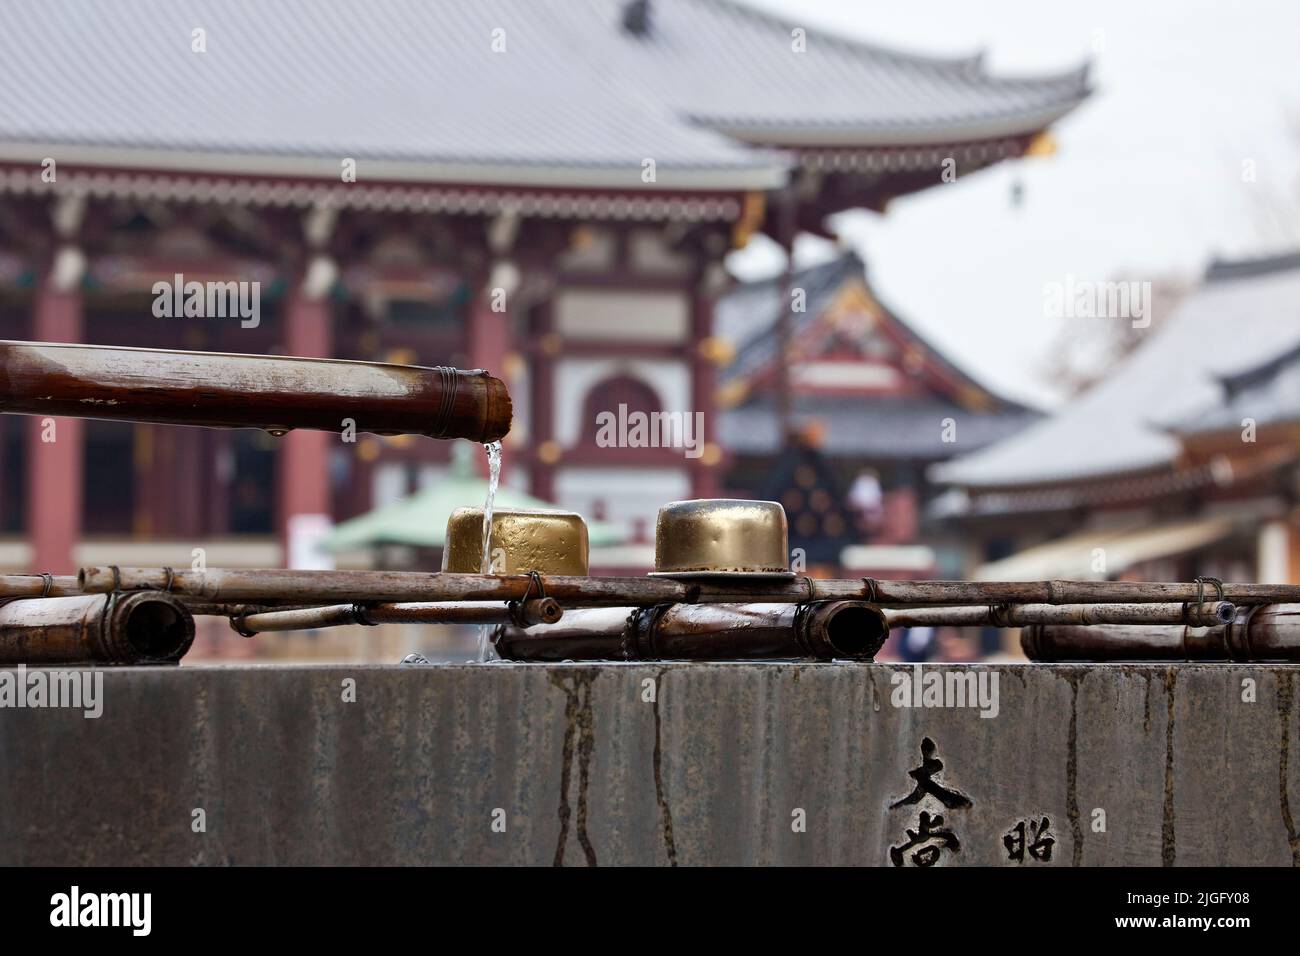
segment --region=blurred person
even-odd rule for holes
[[[896,645],[900,660],[910,663],[922,663],[930,660],[935,650],[935,628],[930,626],[916,626],[902,629]]]
[[[975,662],[983,659],[977,636],[971,636],[966,629],[953,627],[941,627],[936,630],[933,660],[937,662],[956,663]]]
[[[848,503],[857,516],[859,525],[864,534],[872,535],[879,531],[884,519],[883,492],[878,473],[873,469],[867,468],[858,473],[849,490],[847,497]]]

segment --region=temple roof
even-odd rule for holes
[[[1050,417],[995,445],[932,468],[931,477],[936,481],[973,488],[1023,487],[1121,475],[1171,466],[1180,452],[1180,443],[1170,428],[1185,425],[1225,401],[1222,380],[1246,374],[1300,347],[1300,256],[1292,255],[1212,264],[1204,281],[1145,342],[1100,383]]]
[[[1220,401],[1182,417],[1172,423],[1171,430],[1180,435],[1188,436],[1220,432],[1238,432],[1242,430],[1244,420],[1249,419],[1259,426],[1300,423],[1300,345],[1250,370],[1222,378],[1223,397]]]
[[[943,144],[1033,134],[1073,108],[1088,92],[1084,69],[1030,79],[988,76],[979,57],[932,59],[808,30],[805,53],[792,51],[791,25],[728,0],[651,0],[643,31],[625,25],[627,0],[370,0],[362,4],[315,0],[123,0],[9,4],[0,48],[0,161],[38,162],[45,157],[95,165],[338,178],[344,156],[358,160],[358,178],[648,188],[641,178],[644,159],[657,163],[655,189],[768,189],[787,181],[789,156],[760,146],[850,146]],[[190,49],[193,29],[205,30],[206,53]]]
[[[877,299],[867,280],[865,264],[855,253],[848,252],[832,261],[795,272],[790,286],[806,291],[805,311],[792,313],[791,334],[799,364],[817,361],[834,340],[848,337],[858,348],[872,352],[872,361],[895,371],[890,380],[868,377],[866,386],[822,389],[792,383],[792,410],[796,423],[815,420],[823,427],[823,450],[830,455],[888,460],[936,460],[950,457],[956,449],[979,448],[1022,429],[1038,418],[1038,413],[995,395],[947,359],[942,352]],[[787,445],[776,411],[773,370],[777,354],[777,324],[785,286],[780,278],[741,284],[722,297],[715,308],[715,334],[735,345],[735,357],[719,374],[723,392],[742,397],[722,413],[719,437],[725,448],[740,454],[772,454]],[[943,442],[943,420],[954,419],[960,443]],[[836,309],[850,314],[837,321]]]
[[[783,297],[783,279],[775,278],[738,284],[719,298],[714,310],[714,334],[734,346],[735,356],[722,371],[720,377],[724,383],[753,377],[772,363],[777,351],[776,325],[780,314]],[[849,252],[830,261],[796,271],[790,285],[805,290],[805,311],[792,314],[792,338],[822,315],[847,282],[864,277],[865,265],[856,254]]]
[[[796,271],[791,280],[791,286],[805,292],[804,311],[792,313],[791,332],[794,341],[806,337],[848,285],[856,286],[866,293],[873,316],[896,334],[902,344],[915,346],[925,358],[929,368],[944,377],[950,389],[977,391],[991,404],[1019,408],[1016,404],[995,395],[947,358],[944,353],[898,314],[881,303],[868,281],[866,264],[856,253],[850,250],[827,262]],[[715,306],[714,333],[733,344],[737,354],[721,373],[723,383],[755,378],[771,367],[777,352],[776,328],[785,291],[782,276],[738,284],[721,297]]]

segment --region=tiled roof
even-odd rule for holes
[[[823,452],[834,457],[868,458],[879,461],[938,461],[952,456],[957,450],[977,449],[1025,429],[1039,417],[1038,413],[1022,408],[984,412],[973,411],[952,403],[931,399],[870,397],[850,399],[826,396],[795,396],[792,413],[797,425],[814,420],[824,426]],[[737,454],[764,455],[780,453],[787,445],[771,398],[756,398],[721,413],[719,441],[729,451]],[[943,441],[946,418],[956,422],[958,443]]]
[[[1214,263],[1205,282],[1185,299],[1161,327],[1103,381],[1053,415],[989,448],[932,468],[933,480],[972,488],[1029,486],[1106,477],[1170,465],[1180,452],[1180,444],[1168,428],[1224,401],[1221,380],[1254,369],[1300,346],[1300,256],[1287,256],[1231,263]]]
[[[1087,65],[1050,75],[1024,78],[991,77],[984,69],[982,55],[946,58],[916,55],[808,29],[805,53],[792,52],[791,34],[801,24],[764,15],[733,0],[653,0],[657,10],[662,5],[665,23],[684,40],[689,31],[695,52],[672,73],[676,108],[702,122],[757,141],[839,144],[920,144],[990,138],[1035,132],[1074,108],[1088,93]],[[719,83],[720,68],[735,79]]]
[[[795,53],[789,25],[727,0],[651,0],[648,30],[638,35],[623,27],[624,0],[275,0],[64,0],[7,3],[0,38],[0,160],[28,161],[50,155],[106,165],[337,176],[341,157],[357,158],[359,177],[641,186],[642,160],[654,158],[661,188],[769,188],[785,181],[789,159],[750,143],[919,144],[1021,135],[1038,131],[1076,105],[1088,91],[1082,70],[1034,79],[990,78],[976,58],[926,59],[810,31],[805,52]],[[206,53],[190,49],[194,29],[205,30]]]
[[[1172,429],[1175,433],[1190,435],[1229,431],[1241,431],[1248,419],[1258,426],[1300,423],[1300,346],[1254,369],[1222,380],[1224,395],[1222,400],[1184,416],[1173,423]]]
[[[886,311],[886,319],[907,339],[924,349],[928,361],[946,370],[949,381],[987,396],[991,408],[978,412],[938,394],[927,397],[794,395],[792,412],[796,423],[815,420],[825,426],[824,450],[832,455],[890,460],[943,460],[960,451],[981,448],[1030,425],[1040,414],[993,395],[959,369],[896,314]],[[715,334],[735,344],[736,356],[720,373],[722,384],[750,380],[772,364],[777,354],[776,326],[782,302],[784,282],[780,278],[740,284],[720,298],[715,308]],[[824,314],[849,282],[867,285],[865,264],[854,252],[848,252],[832,261],[795,272],[790,286],[805,290],[805,311],[792,314],[791,338],[797,342]],[[772,454],[786,445],[772,396],[758,393],[721,413],[720,440],[727,449],[740,454]],[[945,418],[956,421],[959,443],[943,442]]]
[[[714,308],[714,334],[734,345],[735,357],[722,371],[720,377],[723,382],[747,378],[771,363],[777,352],[776,326],[783,302],[784,282],[778,278],[739,284],[719,298]],[[796,337],[819,318],[842,290],[845,282],[864,278],[864,263],[854,254],[848,253],[831,261],[798,271],[791,277],[791,287],[805,290],[805,310],[791,314],[791,336]]]

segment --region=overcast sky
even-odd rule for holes
[[[857,0],[744,0],[792,21],[921,52],[959,54],[983,48],[990,71],[1008,74],[1060,70],[1091,59],[1094,97],[1055,127],[1060,150],[1054,157],[1011,162],[894,202],[884,216],[852,212],[834,220],[842,236],[864,256],[880,296],[977,378],[1012,398],[1049,405],[1055,394],[1038,369],[1059,328],[1044,316],[1044,283],[1080,279],[1195,277],[1211,257],[1276,251],[1300,246],[1300,2],[1296,0],[1091,0],[1084,4],[1031,0],[930,0],[924,3]],[[776,248],[757,242],[733,258],[732,268],[743,277],[762,277],[780,269]],[[835,254],[829,244],[809,239],[797,251],[801,265]],[[1010,189],[1017,179],[1024,185],[1023,203],[1013,208]],[[1257,182],[1243,182],[1243,160],[1253,160]]]

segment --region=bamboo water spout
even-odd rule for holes
[[[89,595],[11,600],[0,605],[0,664],[143,664],[176,663],[188,650],[195,636],[193,617],[179,601],[163,593],[142,592],[128,595]]]
[[[388,434],[409,433],[441,438],[465,438],[482,443],[499,440],[510,430],[511,402],[504,383],[481,370],[469,371],[340,360],[30,342],[0,341],[0,412],[221,427],[256,427],[275,433],[304,429],[341,432],[351,424],[357,431]]]

